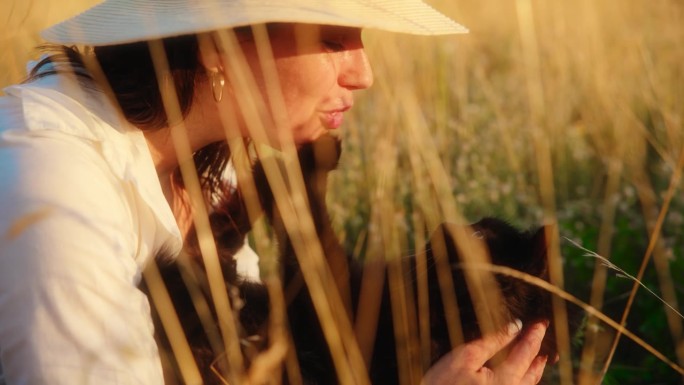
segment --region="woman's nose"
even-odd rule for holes
[[[373,83],[373,73],[363,46],[355,49],[346,51],[344,52],[345,58],[339,77],[340,86],[353,90],[357,90],[369,88]]]

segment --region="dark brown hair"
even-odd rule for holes
[[[157,130],[169,125],[167,114],[164,108],[152,59],[147,41],[124,44],[92,47],[93,53],[126,119],[141,130]],[[206,73],[199,59],[199,44],[195,34],[162,39],[183,118],[187,115],[194,100],[196,85],[206,80]],[[77,75],[83,85],[88,88],[94,88],[94,81],[85,64],[83,53],[75,47],[52,45],[45,45],[39,48],[49,55],[32,69],[27,82],[64,72],[71,72]],[[196,167],[203,189],[207,195],[211,195],[220,188],[222,174],[228,161],[229,151],[226,142],[217,142],[208,145],[195,152],[194,157]]]

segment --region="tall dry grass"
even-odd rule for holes
[[[646,2],[633,0],[577,1],[497,0],[431,2],[470,28],[470,35],[438,38],[406,37],[371,31],[366,32],[366,47],[375,71],[375,86],[360,96],[343,132],[345,141],[340,170],[333,175],[330,204],[335,224],[348,249],[359,258],[396,257],[421,244],[422,230],[444,221],[473,221],[484,215],[500,216],[522,227],[555,222],[558,231],[551,246],[553,283],[602,311],[680,367],[684,367],[684,336],[681,318],[633,282],[623,279],[563,239],[570,237],[637,277],[681,313],[684,290],[680,278],[684,272],[684,195],[680,177],[684,155],[684,4],[677,1]],[[571,353],[546,374],[552,383],[570,384],[621,383],[680,383],[683,375],[597,318],[589,317],[581,335],[572,340],[561,330],[558,337]],[[94,2],[15,1],[0,4],[5,21],[0,27],[2,46],[0,85],[20,81],[38,30]]]
[[[331,204],[348,246],[363,256],[362,242],[370,246],[375,233],[386,224],[399,225],[410,240],[414,230],[410,214],[432,216],[435,211],[420,200],[430,183],[447,184],[460,214],[473,221],[484,215],[499,215],[523,226],[549,221],[559,223],[561,236],[576,239],[625,268],[645,282],[677,309],[684,289],[676,281],[681,276],[683,255],[681,158],[684,153],[684,73],[680,64],[684,58],[683,6],[676,2],[645,3],[632,1],[576,2],[518,1],[434,2],[470,28],[471,35],[436,39],[410,38],[377,33],[367,34],[367,46],[377,76],[374,90],[367,92],[354,114],[356,118],[346,131],[346,149]],[[631,294],[631,286],[597,263],[588,262],[566,242],[560,245],[565,262],[557,265],[557,281],[598,309],[605,308],[613,318],[644,335],[659,336],[652,342],[672,360],[684,364],[683,320],[642,290]],[[586,332],[576,346],[572,364],[560,362],[566,384],[572,367],[575,383],[595,383],[608,371],[605,382],[670,383],[681,381],[681,376],[646,358],[620,361],[627,356],[641,356],[639,347],[623,342],[614,347],[612,329],[590,318]],[[394,207],[385,218],[375,210],[389,201]],[[423,169],[415,167],[417,156],[423,161]],[[443,209],[440,219],[453,219]]]
[[[92,0],[61,1],[47,0],[8,0],[0,2],[0,46],[2,50],[0,54],[0,86],[3,87],[21,80],[26,76],[26,62],[30,59],[35,59],[37,54],[34,48],[41,43],[38,32],[43,29],[66,18],[74,15],[91,5],[96,4],[100,1]]]

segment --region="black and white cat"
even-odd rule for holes
[[[462,267],[462,260],[453,235],[455,231],[461,231],[485,245],[493,264],[506,266],[547,280],[547,244],[543,227],[533,231],[519,231],[503,221],[486,217],[469,227],[444,224],[434,231],[422,255],[407,256],[398,262],[408,285],[406,293],[417,293],[418,274],[426,275],[429,298],[429,357],[421,357],[420,362],[431,364],[451,350],[452,346],[438,273],[438,266],[449,266],[464,342],[481,337],[481,331],[475,309],[482,308],[483,304],[473,302]],[[380,304],[377,316],[377,331],[369,342],[372,349],[368,371],[371,383],[399,384],[399,366],[389,284],[385,278],[388,267],[380,262],[365,264],[348,257],[334,234],[325,205],[325,186],[328,172],[336,167],[339,154],[339,143],[334,139],[326,137],[299,150],[299,157],[313,219],[325,256],[335,275],[337,287],[349,301],[348,318],[360,317],[369,309],[359,308],[364,273],[373,275],[373,281],[378,282]],[[337,384],[338,380],[327,343],[306,286],[302,281],[297,256],[286,232],[261,165],[257,164],[252,172],[264,211],[270,220],[278,240],[283,283],[288,293],[287,313],[289,330],[304,384]],[[240,245],[250,227],[240,195],[236,192],[211,219],[218,245],[224,252],[220,258],[227,285],[238,289],[241,306],[239,313],[243,336],[252,343],[251,350],[263,349],[268,345],[269,299],[265,285],[243,280],[237,275],[232,254]],[[553,328],[555,322],[551,308],[551,297],[547,291],[506,275],[497,275],[495,281],[501,294],[502,304],[489,306],[500,326],[519,318],[526,325],[539,320],[551,320],[540,354],[555,357],[557,353]],[[162,273],[198,363],[206,384],[223,384],[209,366],[215,358],[186,289],[175,266],[162,266]],[[419,270],[418,257],[424,258],[426,270]],[[420,312],[415,307],[404,312],[414,316]],[[283,382],[288,383],[288,377],[283,375]],[[416,306],[416,300],[406,302]],[[445,264],[437,263],[440,257]]]

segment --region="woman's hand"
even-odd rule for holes
[[[507,346],[520,334],[522,324],[517,321],[498,333],[490,335],[463,345],[453,350],[441,359],[426,373],[422,385],[532,385],[540,382],[548,357],[537,355],[548,326],[547,322],[539,322],[530,326],[511,347],[506,358],[493,367],[486,367],[485,363]]]

